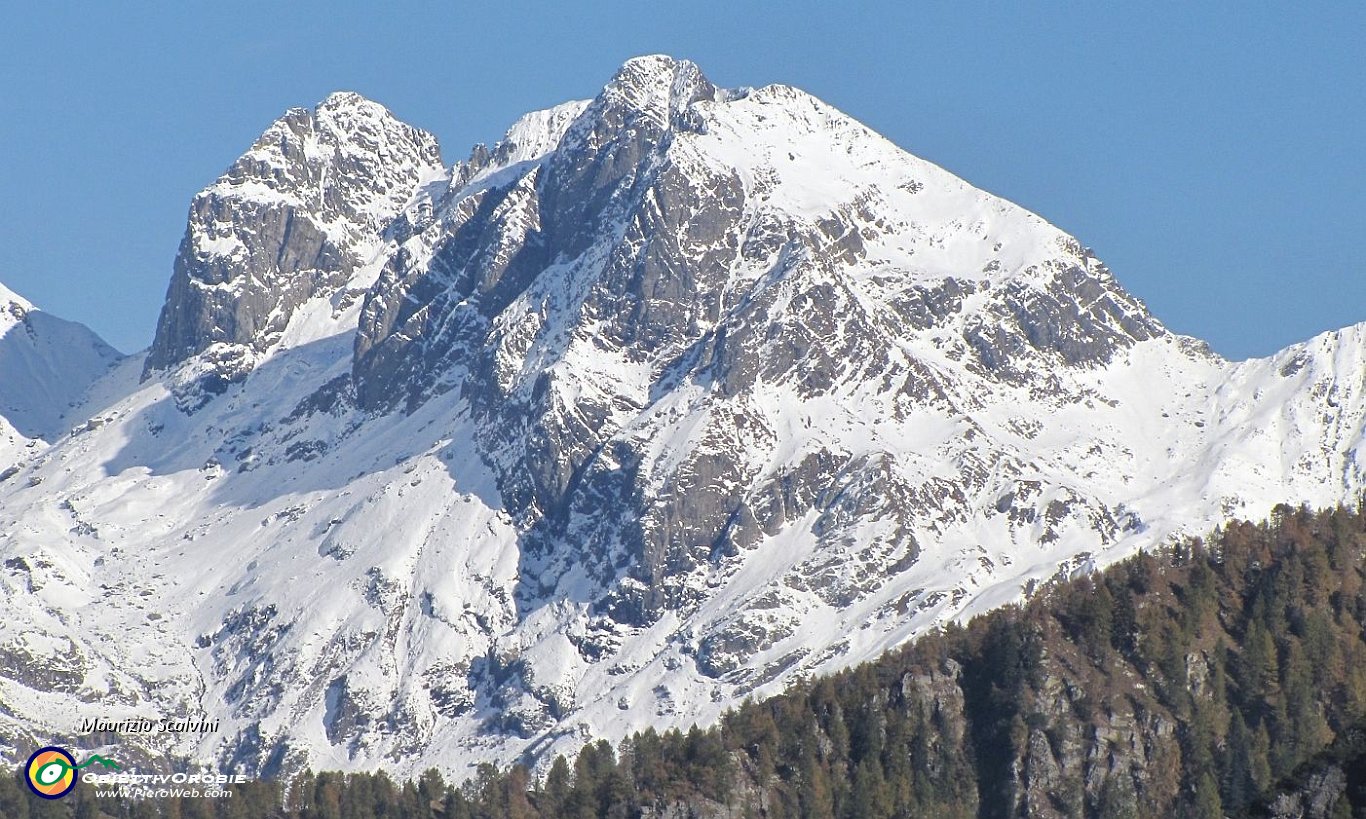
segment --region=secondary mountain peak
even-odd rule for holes
[[[379,249],[383,229],[398,214],[420,184],[443,173],[436,137],[399,121],[382,106],[352,92],[334,93],[312,109],[294,108],[275,121],[219,179],[194,198],[155,338],[146,362],[147,374],[211,350],[217,372],[231,382],[251,369],[257,357],[278,342],[294,311],[307,300],[340,289]]]
[[[11,312],[16,308],[21,310],[32,309],[32,305],[26,299],[7,287],[2,283],[0,283],[0,311]]]
[[[0,475],[12,475],[15,462],[25,448],[37,448],[39,440],[52,442],[65,432],[65,416],[95,380],[104,375],[122,356],[85,326],[58,318],[38,309],[29,301],[0,283],[0,386]]]

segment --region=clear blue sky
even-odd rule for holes
[[[1202,337],[1231,358],[1265,354],[1319,332],[1366,320],[1366,57],[1366,4],[1166,4],[1162,15],[1109,3],[710,2],[485,3],[389,2],[74,3],[8,3],[0,22],[0,280],[53,313],[87,323],[126,352],[145,346],[151,338],[191,195],[216,177],[284,108],[313,104],[334,89],[357,90],[440,137],[447,163],[463,157],[474,141],[492,141],[519,113],[593,93],[632,55],[661,52],[692,59],[719,85],[796,84],[869,124],[906,149],[1039,213],[1092,246],[1123,282],[1174,330]]]

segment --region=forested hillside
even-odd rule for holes
[[[1033,817],[1240,816],[1267,809],[1276,792],[1303,792],[1312,778],[1314,798],[1281,799],[1281,816],[1366,816],[1359,766],[1366,708],[1366,589],[1366,515],[1345,509],[1315,513],[1282,507],[1267,524],[1234,523],[1205,540],[1126,560],[1101,574],[1056,581],[1028,601],[931,634],[871,664],[828,678],[807,681],[782,696],[741,706],[713,730],[637,734],[621,746],[589,745],[575,760],[558,759],[542,779],[519,767],[502,773],[490,769],[458,789],[433,774],[401,787],[382,775],[304,774],[289,785],[265,783],[240,788],[232,799],[128,803],[94,798],[89,788],[59,803],[35,804],[12,779],[0,786],[2,816],[281,816],[314,819],[388,817],[752,816],[757,817]],[[1337,777],[1317,775],[1335,766],[1348,772]]]

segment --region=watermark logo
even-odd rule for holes
[[[106,768],[120,769],[116,762],[98,755],[93,755],[84,762],[77,764],[73,755],[65,749],[57,746],[48,746],[37,750],[29,758],[25,766],[26,780],[29,787],[35,794],[46,799],[57,799],[63,797],[73,789],[79,779],[79,770],[97,762]]]

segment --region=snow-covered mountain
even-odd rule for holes
[[[38,448],[68,432],[66,422],[68,413],[94,381],[104,375],[121,355],[84,326],[60,319],[38,310],[27,300],[0,284],[0,475],[21,458],[24,451]]]
[[[256,770],[385,767],[405,773],[511,759],[643,727],[711,720],[739,699],[877,655],[934,623],[1016,599],[1041,581],[1284,503],[1334,504],[1361,491],[1366,325],[1325,335],[1267,358],[1233,364],[1166,330],[1081,243],[1034,215],[906,153],[833,108],[791,87],[720,90],[689,63],[650,56],[629,61],[596,98],[524,116],[499,144],[442,169],[434,140],[352,93],[288,113],[194,203],[153,347],[96,382],[80,412],[91,421],[23,457],[0,487],[0,577],[10,615],[0,627],[0,721],[11,758],[36,741],[72,736],[81,717],[209,715],[222,729],[201,738],[154,735],[122,741]]]

